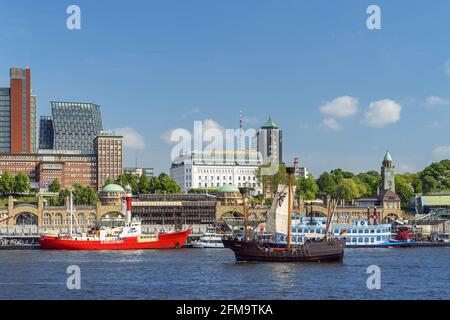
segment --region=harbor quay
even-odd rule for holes
[[[142,222],[142,233],[147,234],[164,232],[168,233],[186,229],[192,229],[188,242],[201,236],[212,226],[225,225],[243,229],[243,201],[238,188],[231,186],[227,186],[218,189],[216,194],[167,194],[163,195],[151,194],[134,196],[132,202],[133,216],[139,217]],[[70,218],[67,205],[61,206],[50,206],[44,196],[40,196],[37,202],[20,202],[9,196],[7,206],[0,207],[0,235],[5,239],[13,242],[37,244],[41,234],[50,232],[63,233],[68,232]],[[99,200],[95,206],[73,206],[73,231],[80,233],[85,232],[99,224],[115,226],[119,224],[124,220],[123,205],[124,189],[115,183],[106,186],[99,193]],[[414,223],[415,232],[423,239],[439,239],[441,235],[447,235],[450,229],[450,215],[446,215],[441,212],[439,220],[431,217],[419,219]],[[352,223],[353,220],[361,220],[368,219],[369,223],[376,223],[371,215],[368,218],[367,207],[360,204],[368,199],[356,199],[352,205],[340,205],[336,206],[335,221],[338,224]],[[374,202],[379,213],[379,221],[385,223],[407,222],[406,218],[401,210],[394,208],[393,202],[399,201],[391,196],[392,200]],[[305,201],[301,198],[294,208],[293,214],[303,214],[310,217],[325,218],[327,210],[327,201]],[[269,206],[249,205],[248,210],[248,223],[257,230],[265,227]]]

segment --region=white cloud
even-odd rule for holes
[[[259,123],[261,121],[256,117],[245,117],[244,115],[243,120],[243,122],[247,124],[254,125]]]
[[[320,111],[324,114],[331,116],[340,117],[350,117],[356,114],[358,110],[359,100],[356,98],[349,96],[342,96],[334,99],[330,102],[325,103],[320,107]]]
[[[450,146],[437,146],[433,151],[433,156],[437,159],[450,159]]]
[[[434,96],[428,96],[425,101],[425,105],[429,107],[441,106],[445,106],[450,105],[450,99],[445,99],[440,97]]]
[[[397,167],[399,168],[399,172],[406,173],[411,173],[416,171],[416,167],[414,165],[410,164],[401,164]]]
[[[117,133],[123,136],[123,140],[124,146],[125,148],[134,149],[145,149],[146,146],[144,137],[140,134],[133,128],[129,127],[125,127],[123,128],[117,129]]]
[[[399,104],[392,100],[388,99],[384,99],[379,101],[371,102],[367,111],[364,115],[363,123],[369,126],[378,128],[383,127],[387,125],[395,123],[399,121],[402,108]]]
[[[203,122],[203,131],[205,131],[211,129],[215,129],[219,130],[223,132],[225,131],[225,128],[219,124],[219,123],[212,119],[205,119]]]
[[[174,131],[178,131],[179,134],[183,133],[183,135],[189,135],[192,139],[194,135],[194,127],[191,128],[193,129],[189,129],[179,128],[173,129],[161,134],[161,138],[165,143],[169,144],[173,144],[178,141],[173,141],[172,139],[172,135]],[[202,127],[201,132],[202,130],[204,135],[207,130],[214,129],[218,130],[223,133],[225,132],[225,128],[213,119],[206,119],[202,121],[196,121],[192,124],[195,126],[195,123],[201,123]]]
[[[331,118],[327,118],[323,120],[321,124],[326,127],[332,130],[338,131],[342,129],[342,127],[335,119]]]
[[[449,60],[448,59],[444,65],[445,71],[445,72],[449,77],[450,75],[450,59]]]
[[[185,118],[192,115],[199,113],[201,112],[200,108],[196,107],[194,108],[193,108],[189,110],[182,115],[183,118]]]

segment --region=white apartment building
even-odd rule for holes
[[[304,179],[308,178],[309,172],[307,168],[305,167],[297,167],[296,170],[295,175],[297,179],[304,178]]]
[[[262,160],[257,151],[253,150],[233,150],[229,151],[211,151],[195,152],[178,157],[172,164],[170,171],[170,175],[179,185],[183,192],[187,192],[191,189],[204,188],[219,188],[227,184],[239,187],[249,187],[254,189],[254,194],[261,194],[262,190],[261,184],[257,181],[255,173],[259,165],[262,165]]]

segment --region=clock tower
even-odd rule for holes
[[[395,167],[393,163],[391,155],[389,151],[387,151],[387,152],[382,163],[381,171],[382,185],[382,191],[389,190],[390,190],[395,193]]]

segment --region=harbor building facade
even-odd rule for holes
[[[0,153],[31,153],[36,152],[36,96],[31,94],[31,73],[30,68],[10,68],[10,88],[0,88]]]
[[[32,185],[40,189],[46,190],[53,180],[58,180],[64,188],[79,184],[86,186],[90,186],[98,190],[102,189],[107,178],[114,180],[122,174],[123,158],[123,140],[122,136],[112,133],[100,133],[96,138],[94,144],[96,148],[89,153],[75,150],[41,150],[37,153],[23,154],[0,154],[0,174],[7,172],[13,175],[20,173],[27,174]]]
[[[216,213],[216,197],[205,194],[173,194],[169,195],[159,194],[149,194],[147,195],[140,195],[132,199],[132,210],[133,216],[138,216],[142,222],[142,227],[144,232],[158,232],[163,231],[168,232],[190,228],[196,233],[206,232],[207,227],[215,223]]]
[[[262,163],[262,159],[256,150],[230,150],[194,152],[181,156],[174,160],[170,169],[170,177],[175,180],[183,192],[187,193],[192,189],[200,189],[219,188],[225,185],[234,185],[238,187],[247,187],[252,188],[254,194],[260,194],[262,190],[262,185],[256,180],[256,171]]]
[[[0,206],[0,235],[6,234],[11,235],[38,235],[45,232],[54,231],[62,233],[67,233],[70,219],[67,206],[52,206],[41,196],[35,202],[16,202],[11,195],[6,206]],[[122,187],[115,185],[108,185],[99,194],[100,201],[94,206],[74,206],[74,223],[73,228],[75,232],[85,232],[90,228],[99,224],[110,224],[124,219],[121,200],[125,193]]]
[[[92,103],[76,102],[56,102],[51,102],[53,129],[54,139],[53,148],[57,150],[80,150],[87,153],[91,152],[94,148],[93,142],[97,135],[103,130],[100,106]]]

